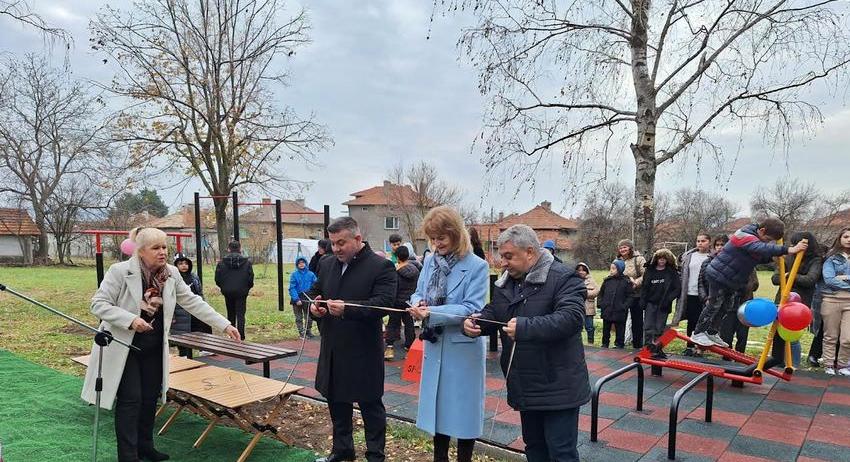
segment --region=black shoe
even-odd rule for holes
[[[307,331],[306,333],[306,337],[309,339],[313,339],[315,337],[313,333],[311,331]]]
[[[690,347],[689,347],[685,349],[683,353],[683,356],[687,356],[690,357],[694,356],[694,349]]]
[[[668,357],[664,351],[660,348],[656,348],[651,357],[653,359],[660,360],[664,360],[668,359]]]
[[[607,344],[601,344],[600,346],[601,348],[605,348],[608,349],[609,347],[609,345]]]
[[[141,449],[139,452],[139,459],[143,460],[156,462],[168,460],[170,459],[169,455],[158,451],[152,448],[147,450],[142,451]]]
[[[333,462],[350,461],[354,461],[356,458],[355,454],[351,453],[352,454],[335,454],[333,453],[326,457],[315,459],[315,462]]]
[[[818,359],[812,356],[808,356],[807,360],[810,367],[817,368],[821,367],[820,363],[819,363]]]

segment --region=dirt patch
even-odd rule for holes
[[[331,423],[327,408],[323,403],[298,399],[292,399],[285,403],[278,420],[270,423],[278,428],[280,432],[296,441],[296,446],[316,452],[320,457],[329,454],[332,446]],[[431,436],[418,430],[411,424],[390,420],[388,424],[386,442],[386,460],[410,462],[429,462],[433,461]],[[355,411],[354,424],[354,438],[358,456],[362,457],[365,447],[363,421]],[[251,406],[249,410],[256,420],[262,422],[264,418],[277,404],[275,401]],[[480,462],[500,460],[484,455],[477,455],[472,459]],[[450,453],[451,460],[457,460],[453,447]]]

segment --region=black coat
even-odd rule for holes
[[[677,271],[673,268],[668,266],[662,271],[657,270],[654,266],[646,268],[642,281],[640,305],[645,310],[648,303],[661,307],[661,311],[668,312],[672,311],[672,302],[680,296],[681,286],[681,278]]]
[[[811,307],[814,296],[816,286],[822,278],[823,257],[818,256],[811,256],[813,257],[803,258],[791,290],[799,294],[805,305]],[[786,271],[790,272],[796,255],[785,256],[786,260]],[[779,286],[779,268],[778,265],[772,276],[772,282],[775,286]],[[779,302],[780,295],[778,291],[774,301]]]
[[[403,267],[402,267],[397,270],[398,276],[398,283],[395,303],[395,307],[400,308],[404,308],[408,307],[407,300],[408,302],[412,294],[416,291],[418,279],[420,274],[420,268],[411,263],[409,263]]]
[[[314,386],[328,401],[341,402],[368,402],[380,399],[384,391],[384,343],[382,333],[382,318],[388,312],[372,309],[347,306],[342,317],[336,317],[328,314],[317,320],[321,335],[321,345]],[[318,279],[309,292],[311,298],[321,294],[323,299],[339,299],[352,303],[374,306],[392,307],[395,301],[397,285],[397,274],[392,262],[375,254],[367,245],[354,257],[343,275],[341,262],[336,258],[323,258],[319,263]]]
[[[220,288],[223,295],[233,297],[246,297],[254,284],[254,276],[251,262],[239,253],[227,254],[216,266],[215,279],[216,285]]]
[[[576,408],[588,402],[590,398],[589,380],[581,337],[584,324],[586,291],[584,281],[570,268],[558,262],[553,262],[543,284],[527,282],[521,294],[514,296],[515,281],[510,277],[503,287],[496,287],[490,304],[486,305],[481,313],[482,318],[507,322],[512,318],[517,317],[516,349],[507,381],[507,402],[513,408],[520,411],[543,410],[559,410]],[[503,348],[501,358],[503,374],[507,371],[513,341],[496,324],[480,322],[483,334],[488,335],[498,329],[501,334]]]
[[[607,276],[603,282],[597,297],[597,307],[601,312],[601,316],[603,320],[611,322],[622,323],[626,322],[628,312],[631,301],[631,297],[634,291],[631,281],[623,275],[617,276]]]

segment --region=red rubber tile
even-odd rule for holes
[[[634,408],[636,404],[636,395],[628,395],[617,393],[602,392],[600,396],[600,403],[605,405],[629,408]]]
[[[497,390],[501,390],[505,389],[506,385],[505,380],[500,378],[486,377],[486,390],[490,391]]]
[[[824,388],[828,387],[829,383],[829,379],[820,379],[795,375],[792,379],[792,383],[807,386],[813,387]]]
[[[797,462],[832,462],[821,459],[812,458],[803,456],[799,456],[796,461]]]
[[[747,423],[752,423],[779,426],[786,428],[797,429],[805,430],[804,429],[808,428],[812,421],[812,419],[807,417],[792,415],[776,412],[757,410],[750,418]]]
[[[767,395],[767,399],[797,404],[812,406],[818,406],[821,400],[821,396],[815,395],[810,395],[799,393],[794,393],[785,391],[773,390]]]
[[[703,437],[687,433],[677,432],[676,443],[676,450],[704,456],[716,459],[720,457],[726,449],[729,443],[728,441],[721,440]],[[668,435],[665,434],[656,446],[666,449],[668,446]]]
[[[589,433],[591,428],[591,416],[587,415],[581,414],[579,416],[579,430]],[[598,431],[602,432],[601,431],[608,427],[615,422],[615,420],[599,417],[598,418]]]
[[[757,423],[749,420],[740,430],[739,435],[749,436],[756,438],[790,445],[801,446],[805,440],[808,427],[804,427],[800,431],[788,426],[784,425],[781,420],[770,423]]]
[[[826,392],[823,396],[823,401],[824,403],[844,405],[845,406],[850,406],[850,394],[830,392]]]
[[[496,421],[510,424],[520,426],[521,424],[521,420],[520,413],[512,409],[508,408],[508,409],[504,411],[500,411],[500,413],[494,417]]]
[[[520,451],[524,451],[525,449],[525,444],[522,438],[523,437],[519,437],[510,444],[509,447]]]
[[[642,433],[626,431],[609,427],[599,433],[599,440],[607,443],[607,446],[615,448],[644,454],[652,449],[661,437]]]

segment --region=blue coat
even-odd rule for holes
[[[424,353],[416,426],[431,434],[439,433],[457,438],[468,439],[481,437],[483,429],[485,387],[485,340],[481,338],[471,338],[464,335],[462,329],[463,318],[442,315],[443,313],[467,316],[482,310],[488,290],[489,273],[487,263],[470,252],[455,264],[447,279],[447,296],[445,305],[430,307],[430,326],[443,326],[443,332],[435,343],[424,341]],[[416,291],[411,297],[411,303],[415,304],[424,299],[428,283],[435,268],[433,257],[429,256],[425,261],[418,282]]]
[[[293,272],[290,277],[289,292],[292,304],[293,303],[301,299],[302,293],[310,290],[317,279],[317,277],[313,272],[308,269],[308,263],[306,259],[300,256],[296,261],[296,268]],[[297,265],[299,261],[304,261],[305,266],[303,270],[297,269]]]
[[[757,265],[770,263],[773,257],[781,256],[788,253],[788,247],[772,243],[763,242],[758,238],[758,224],[751,224],[741,228],[735,232],[717,255],[711,260],[706,269],[706,275],[709,281],[733,289],[744,288],[748,283],[750,274]]]

